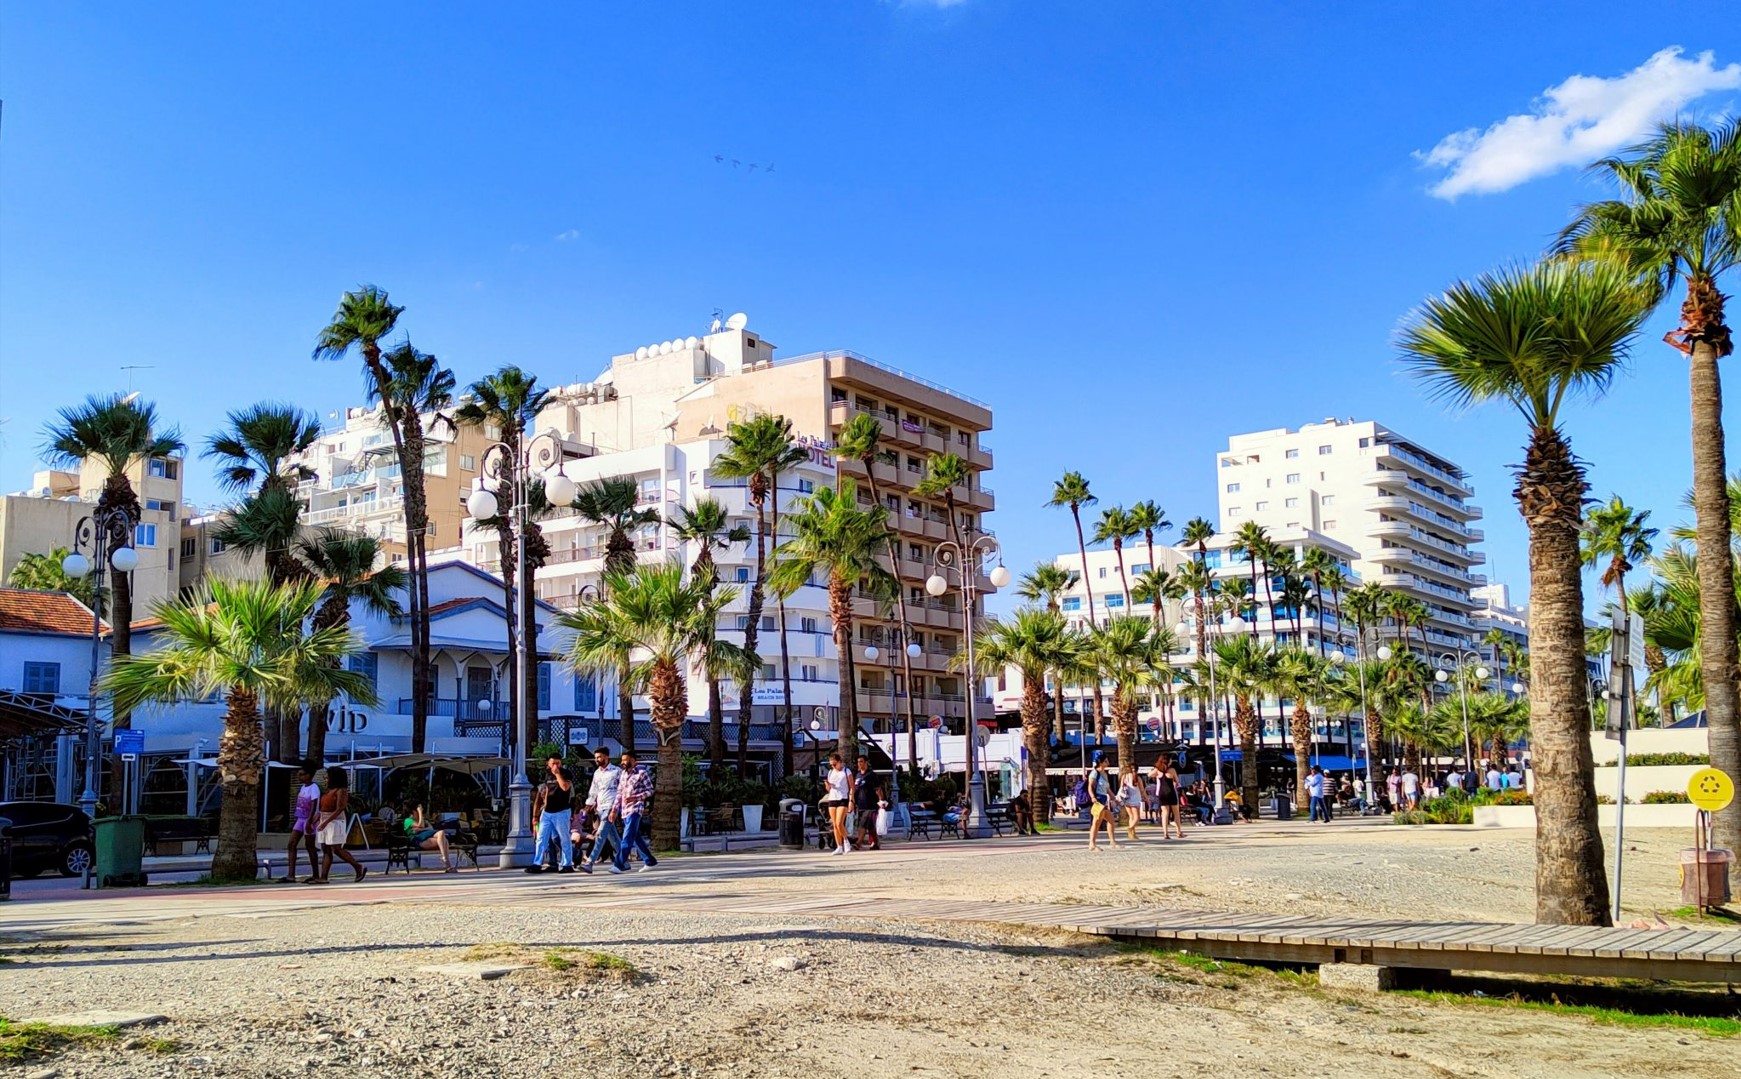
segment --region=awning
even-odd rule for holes
[[[57,703],[54,698],[43,694],[28,694],[7,690],[0,690],[0,741],[26,737],[52,736],[81,730],[86,726],[87,714],[84,710],[71,708]]]
[[[411,768],[433,768],[473,775],[508,766],[510,761],[500,756],[480,757],[410,753],[404,753],[373,758],[334,763],[338,766],[349,768],[362,767],[380,769],[387,772]]]

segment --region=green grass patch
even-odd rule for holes
[[[145,1041],[141,1048],[146,1052],[156,1055],[171,1055],[181,1050],[181,1044],[174,1039],[164,1038],[152,1038]]]
[[[1667,989],[1659,990],[1617,986],[1562,984],[1518,984],[1489,979],[1454,979],[1464,989],[1396,990],[1395,994],[1433,1003],[1533,1010],[1586,1018],[1599,1025],[1644,1028],[1667,1028],[1691,1030],[1718,1037],[1741,1036],[1741,1020],[1734,1017],[1734,1007],[1724,997],[1714,993]]]
[[[479,962],[494,959],[517,959],[523,956],[525,949],[522,945],[511,942],[502,941],[476,944],[469,948],[461,957],[462,961],[471,962]]]
[[[590,951],[583,954],[582,962],[587,969],[595,972],[615,974],[620,977],[631,978],[638,976],[639,971],[632,963],[618,956],[603,952]]]
[[[542,959],[542,965],[547,969],[560,972],[573,969],[576,965],[575,961],[556,950],[546,951]]]
[[[1710,908],[1702,912],[1698,908],[1691,906],[1684,906],[1667,912],[1668,917],[1689,921],[1703,920],[1741,926],[1741,913],[1722,907]]]
[[[65,1048],[103,1043],[114,1039],[117,1033],[113,1027],[71,1027],[34,1023],[18,1023],[0,1017],[0,1063],[22,1063],[48,1056]]]

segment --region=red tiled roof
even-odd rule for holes
[[[432,605],[428,612],[431,616],[469,604],[476,602],[479,597],[463,597],[440,602]]]
[[[6,588],[0,588],[0,631],[49,633],[88,637],[92,627],[92,611],[68,593]],[[105,624],[102,628],[106,633],[109,627]]]

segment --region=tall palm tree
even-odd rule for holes
[[[160,427],[155,406],[132,395],[89,395],[83,403],[58,410],[57,419],[44,427],[41,457],[49,466],[71,470],[94,463],[104,475],[97,506],[102,511],[117,511],[114,529],[105,541],[107,550],[134,544],[133,530],[144,509],[127,473],[151,459],[180,454],[185,448],[175,427]],[[110,645],[113,658],[130,654],[131,624],[135,615],[131,574],[114,571],[109,574]],[[123,790],[124,764],[116,754],[111,763],[111,790]],[[127,708],[112,705],[112,729],[119,730],[131,727]]]
[[[1247,560],[1250,573],[1251,596],[1254,601],[1257,594],[1259,563],[1264,564],[1263,577],[1266,594],[1269,589],[1268,559],[1272,548],[1271,540],[1266,530],[1255,521],[1247,521],[1241,527],[1228,551],[1235,556]],[[1253,618],[1250,632],[1254,638],[1258,635],[1257,619]],[[1267,608],[1273,624],[1273,599]]]
[[[1051,757],[1043,686],[1049,672],[1060,671],[1067,665],[1072,647],[1066,620],[1057,610],[1022,607],[1006,619],[992,619],[979,632],[975,641],[978,676],[990,678],[1013,666],[1022,678],[1021,716],[1027,755],[1027,784],[1036,821],[1050,820],[1050,782],[1046,771]]]
[[[1042,603],[1047,611],[1061,614],[1064,595],[1081,580],[1081,575],[1054,562],[1041,562],[1017,581],[1016,595],[1031,602]],[[1059,670],[1052,698],[1055,740],[1061,744],[1066,740],[1063,693],[1064,679]]]
[[[1332,560],[1319,571],[1315,588],[1318,594],[1318,607],[1321,618],[1323,598],[1327,591],[1331,601],[1335,623],[1336,642],[1340,650],[1344,636],[1343,625],[1343,598],[1347,585],[1347,576],[1339,562]]]
[[[507,449],[496,491],[498,514],[478,524],[496,533],[505,595],[524,600],[509,605],[520,622],[518,635],[510,629],[506,637],[506,664],[509,672],[522,672],[520,677],[510,674],[509,715],[520,716],[519,700],[537,701],[538,662],[519,663],[519,641],[525,641],[529,657],[538,657],[535,575],[549,554],[530,495],[534,487],[541,493],[544,485],[528,475],[528,513],[516,515],[514,493],[524,444],[549,394],[537,385],[537,377],[514,365],[507,365],[471,384],[451,420],[459,426],[494,427]],[[526,709],[527,728],[517,734],[529,748],[536,740],[537,709]],[[526,544],[527,580],[516,594],[520,543]],[[522,527],[513,527],[517,516]]]
[[[65,572],[63,563],[70,553],[68,548],[56,547],[47,553],[30,552],[23,555],[8,575],[7,584],[11,588],[68,593],[101,615],[101,603],[94,591],[94,578],[90,575],[74,577]]]
[[[162,623],[163,646],[145,655],[117,657],[103,683],[118,707],[130,710],[151,703],[168,704],[223,693],[227,705],[217,761],[223,792],[217,849],[210,872],[216,878],[253,879],[256,874],[257,809],[266,763],[258,708],[263,700],[288,708],[343,693],[362,704],[374,704],[376,694],[365,675],[340,669],[339,662],[360,650],[362,644],[345,629],[302,629],[320,602],[320,587],[313,583],[274,585],[266,581],[234,582],[213,577],[195,595],[180,601],[157,604],[153,613]]]
[[[1277,656],[1274,675],[1274,687],[1280,699],[1293,701],[1293,709],[1290,719],[1290,731],[1296,763],[1296,790],[1303,798],[1310,769],[1310,757],[1313,740],[1312,706],[1323,703],[1329,696],[1330,664],[1314,652],[1298,645],[1282,650]]]
[[[713,552],[727,550],[732,544],[748,542],[751,533],[747,526],[731,524],[725,507],[717,499],[698,498],[693,507],[679,507],[671,526],[673,534],[682,542],[694,545],[696,553],[690,565],[692,578],[710,582],[709,595],[718,582],[718,571]],[[711,665],[707,667],[710,763],[715,775],[725,775],[724,715],[720,687],[720,671]]]
[[[1193,598],[1195,610],[1196,662],[1203,662],[1208,656],[1208,628],[1211,604],[1215,602],[1216,581],[1213,572],[1200,557],[1194,557],[1180,565],[1175,578],[1177,587]],[[1199,717],[1207,715],[1211,702],[1207,692],[1208,681],[1204,680],[1202,693],[1198,694]],[[1204,744],[1206,738],[1202,724],[1198,723],[1199,745]]]
[[[610,477],[586,485],[578,491],[574,504],[577,514],[590,524],[604,528],[607,533],[604,561],[605,581],[628,579],[638,562],[631,533],[658,520],[657,512],[639,508],[639,490],[634,480],[626,477]],[[618,695],[618,710],[621,726],[620,742],[625,751],[635,752],[634,682],[629,654],[619,655],[614,671]]]
[[[352,601],[359,601],[365,611],[387,617],[398,617],[404,614],[395,594],[408,588],[407,572],[396,564],[382,564],[380,544],[375,538],[335,529],[323,529],[298,541],[295,553],[319,586],[319,605],[313,616],[313,629],[349,631]],[[309,723],[307,757],[318,765],[324,762],[331,698],[311,698],[308,702]],[[300,735],[291,729],[290,740],[300,742]],[[289,722],[296,714],[294,709],[285,716]]]
[[[1733,775],[1741,774],[1741,700],[1736,682],[1738,611],[1733,599],[1734,558],[1729,546],[1732,506],[1727,485],[1719,361],[1734,349],[1718,281],[1741,265],[1741,121],[1733,118],[1711,128],[1680,120],[1662,126],[1653,138],[1592,166],[1615,183],[1621,197],[1584,206],[1559,239],[1560,250],[1607,259],[1651,278],[1653,307],[1669,299],[1678,283],[1686,282],[1678,328],[1664,339],[1689,359],[1693,491],[1697,513],[1701,604],[1711,631],[1701,635],[1699,658],[1709,692],[1705,703],[1711,764]],[[1741,801],[1716,814],[1713,842],[1732,850],[1741,845]]]
[[[1181,598],[1185,593],[1176,575],[1165,567],[1154,567],[1139,573],[1131,591],[1132,598],[1136,603],[1151,603],[1151,621],[1157,630],[1162,627],[1165,601]]]
[[[858,461],[864,467],[870,502],[883,507],[884,502],[874,468],[886,452],[882,447],[882,428],[879,421],[866,413],[856,413],[836,436],[834,454],[838,458]],[[905,589],[896,587],[894,599],[899,633],[898,659],[901,665],[906,704],[909,766],[917,769],[916,696],[911,690],[913,684],[911,659],[906,646],[913,639],[907,610]],[[892,528],[889,533],[888,548],[890,571],[898,575],[900,562],[899,535]],[[891,708],[891,733],[893,729],[893,717]]]
[[[783,416],[763,413],[748,420],[731,422],[726,433],[727,445],[709,467],[720,478],[747,480],[749,499],[756,512],[756,571],[748,597],[748,617],[743,648],[756,652],[769,568],[767,539],[770,532],[778,539],[780,507],[777,477],[807,459],[807,453],[794,442],[791,420]],[[740,772],[747,769],[749,723],[752,711],[753,685],[747,680],[739,688],[737,764]],[[789,654],[783,618],[784,600],[778,599],[782,676],[785,682],[783,726],[787,760],[789,766],[792,726],[788,664]]]
[[[1068,507],[1071,513],[1078,541],[1079,554],[1082,564],[1081,573],[1087,595],[1090,627],[1098,623],[1086,552],[1086,540],[1081,517],[1082,506],[1097,504],[1098,499],[1091,492],[1089,482],[1080,472],[1068,471],[1054,483],[1048,507]],[[1104,704],[1099,679],[1094,679],[1092,699],[1097,742],[1104,740]]]
[[[1158,684],[1157,670],[1168,667],[1168,655],[1158,643],[1148,620],[1128,615],[1110,617],[1105,624],[1093,628],[1089,634],[1089,647],[1100,677],[1113,683],[1112,709],[1120,770],[1134,763],[1137,738],[1138,714],[1145,690]]]
[[[1128,512],[1120,505],[1102,510],[1095,527],[1093,543],[1109,543],[1113,547],[1118,563],[1123,599],[1127,613],[1131,600],[1130,591],[1123,554],[1124,540],[1138,534],[1138,530],[1133,527]]]
[[[835,643],[840,662],[839,695],[839,750],[846,761],[856,760],[859,725],[854,654],[852,598],[855,585],[862,581],[864,592],[885,596],[899,588],[897,578],[878,561],[888,548],[890,530],[887,521],[887,508],[879,504],[864,510],[858,507],[856,486],[852,478],[842,478],[838,492],[824,484],[793,508],[787,523],[793,534],[775,549],[768,584],[782,597],[789,596],[817,575],[826,574]]]
[[[1459,283],[1412,315],[1400,334],[1404,362],[1438,395],[1463,406],[1500,398],[1520,410],[1531,430],[1514,493],[1529,530],[1532,657],[1530,707],[1537,815],[1537,921],[1550,923],[1607,925],[1609,897],[1596,809],[1592,758],[1586,729],[1587,687],[1583,653],[1583,601],[1578,540],[1587,481],[1560,427],[1560,407],[1569,394],[1598,394],[1612,381],[1646,315],[1645,299],[1633,275],[1615,265],[1557,262],[1485,275],[1473,283]],[[1723,602],[1733,604],[1733,581],[1729,580]],[[1717,549],[1728,552],[1726,535]]]
[[[382,401],[381,420],[388,430],[407,494],[405,504],[409,511],[406,430],[394,391],[397,373],[386,361],[380,343],[392,333],[405,307],[391,303],[387,292],[373,285],[363,285],[342,294],[332,320],[318,333],[313,355],[314,360],[338,361],[354,350],[360,355],[367,375],[370,400]],[[428,669],[428,622],[423,613],[422,590],[417,586],[420,569],[410,518],[407,514],[406,555],[411,581],[407,591],[413,671],[412,700],[412,725],[414,734],[427,726],[429,688]],[[419,446],[415,468],[421,476],[422,452]]]
[[[1255,811],[1260,796],[1258,760],[1258,723],[1257,704],[1273,685],[1276,666],[1276,654],[1249,635],[1219,638],[1214,644],[1217,686],[1234,700],[1234,726],[1240,742],[1241,756],[1240,776],[1242,805],[1248,811]]]
[[[1150,570],[1160,568],[1156,560],[1154,540],[1156,533],[1172,527],[1172,522],[1167,519],[1165,511],[1153,500],[1146,500],[1134,504],[1128,511],[1128,522],[1137,534],[1141,534],[1146,544],[1148,563]]]
[[[1525,701],[1512,699],[1500,693],[1477,693],[1468,698],[1469,725],[1476,736],[1477,745],[1486,744],[1489,759],[1502,767],[1509,757],[1509,745],[1528,734],[1528,706]]]
[[[604,574],[604,599],[559,616],[558,622],[574,634],[566,662],[576,673],[591,674],[617,670],[625,653],[638,657],[629,675],[635,684],[645,685],[658,744],[652,824],[653,846],[668,850],[678,846],[682,776],[681,739],[688,708],[686,674],[690,664],[728,665],[741,648],[714,636],[719,614],[739,593],[735,587],[716,589],[704,578],[687,577],[680,562],[635,565],[627,572],[610,569]]]
[[[1600,569],[1600,582],[1604,587],[1613,589],[1622,613],[1628,612],[1625,575],[1652,556],[1652,544],[1659,530],[1646,526],[1650,511],[1638,511],[1624,503],[1619,495],[1614,495],[1607,504],[1587,509],[1581,540],[1581,554],[1583,565]]]

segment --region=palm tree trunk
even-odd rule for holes
[[[1710,764],[1731,776],[1741,776],[1741,701],[1738,697],[1737,617],[1731,537],[1731,510],[1727,487],[1719,360],[1728,350],[1729,333],[1723,322],[1723,298],[1711,281],[1691,280],[1683,312],[1683,326],[1697,317],[1698,325],[1712,327],[1696,336],[1691,334],[1690,391],[1692,422],[1693,491],[1696,518],[1701,625],[1699,661],[1704,680]],[[1716,847],[1741,850],[1741,803],[1740,799],[1714,815],[1713,842]]]
[[[1255,816],[1260,795],[1258,765],[1258,735],[1260,716],[1255,713],[1251,701],[1243,697],[1235,697],[1234,715],[1241,746],[1241,766],[1240,771],[1242,811]]]
[[[1071,509],[1078,538],[1079,552],[1082,563],[1082,580],[1087,596],[1088,602],[1090,629],[1098,624],[1086,553],[1085,536],[1081,522],[1079,505],[1072,504]],[[1092,703],[1097,744],[1105,741],[1105,716],[1103,696],[1098,678],[1095,678],[1092,689]]]
[[[257,696],[251,691],[238,686],[229,691],[218,757],[223,794],[219,817],[218,844],[210,874],[216,878],[253,879],[257,874],[256,847],[261,780],[266,765]]]
[[[1307,781],[1310,770],[1310,758],[1312,738],[1312,718],[1303,698],[1296,699],[1291,725],[1291,733],[1296,763],[1296,798],[1306,798]]]
[[[430,658],[429,649],[427,534],[428,517],[423,463],[425,443],[420,416],[409,408],[401,412],[402,422],[401,478],[405,508],[409,570],[411,575],[408,591],[412,599],[410,617],[412,628],[412,695],[411,752],[424,753],[427,740]]]
[[[1206,618],[1207,613],[1204,593],[1199,590],[1194,592],[1194,600],[1197,642],[1197,660],[1201,662],[1206,661],[1208,648]],[[1214,724],[1212,703],[1206,686],[1200,686],[1198,696],[1198,746],[1207,745],[1210,740],[1210,733],[1205,724]]]
[[[636,740],[632,676],[632,665],[625,661],[618,664],[617,673],[618,708],[620,723],[620,742],[624,751],[631,753],[636,752]]]
[[[765,578],[767,562],[767,524],[766,507],[763,501],[756,500],[757,528],[756,572],[748,599],[744,646],[747,651],[756,652],[759,636],[759,624],[764,603]],[[740,686],[736,754],[736,767],[741,776],[747,769],[749,732],[752,714],[754,675],[744,679]],[[791,737],[790,715],[786,719],[785,741],[789,746]],[[771,494],[777,498],[777,490]]]
[[[1063,744],[1066,739],[1065,716],[1063,694],[1063,677],[1060,671],[1056,677],[1051,699],[1055,740],[1058,744]]]
[[[852,768],[857,757],[858,716],[856,698],[856,680],[852,633],[851,582],[837,572],[831,572],[828,588],[835,643],[840,660],[838,739],[837,747],[848,768]]]
[[[789,745],[792,737],[793,717],[789,646],[784,596],[776,594],[777,621],[780,649],[784,734],[783,743]],[[778,543],[779,502],[778,474],[777,470],[770,478],[770,527]],[[747,777],[747,742],[743,742],[740,754],[739,771]],[[854,736],[856,737],[856,709],[854,715]]]
[[[682,788],[681,733],[687,710],[687,699],[683,675],[673,663],[656,665],[650,676],[648,690],[651,720],[657,742],[655,793],[651,809],[652,845],[656,850],[674,850],[679,846]]]
[[[111,569],[110,599],[111,617],[111,664],[114,658],[131,654],[130,639],[134,608],[131,575]],[[118,473],[107,478],[101,502],[113,506],[136,507],[138,499],[125,475]],[[124,800],[121,796],[125,789],[125,763],[118,754],[111,754],[108,805],[111,813],[119,813]],[[109,538],[108,551],[121,546],[131,546],[134,541],[130,528],[117,529]],[[112,730],[130,729],[130,714],[117,709],[112,716]],[[130,514],[130,519],[137,519],[137,509]]]
[[[1027,752],[1027,782],[1033,818],[1036,823],[1045,823],[1051,820],[1051,791],[1047,768],[1051,755],[1048,740],[1048,724],[1042,674],[1039,678],[1024,677],[1022,699],[1020,709]]]
[[[1564,438],[1553,428],[1536,427],[1514,492],[1529,528],[1532,665],[1530,716],[1537,819],[1536,858],[1536,921],[1549,924],[1608,925],[1610,902],[1593,780],[1593,761],[1587,728],[1588,703],[1584,651],[1583,601],[1579,541],[1582,500],[1588,485]]]
[[[912,639],[905,598],[906,588],[900,584],[899,555],[899,534],[891,528],[888,541],[891,574],[896,578],[896,610],[900,634],[900,657],[905,695],[908,742],[907,766],[916,768],[917,750],[915,697],[912,691],[911,657],[907,654],[906,645]],[[875,454],[862,460],[866,472],[868,490],[873,506],[883,507],[880,490],[874,474]],[[893,701],[891,700],[890,736],[895,730]]]
[[[1115,696],[1113,704],[1119,769],[1121,773],[1126,767],[1134,765],[1135,757],[1137,730],[1138,706],[1134,696],[1127,701],[1121,701],[1115,688]]]

